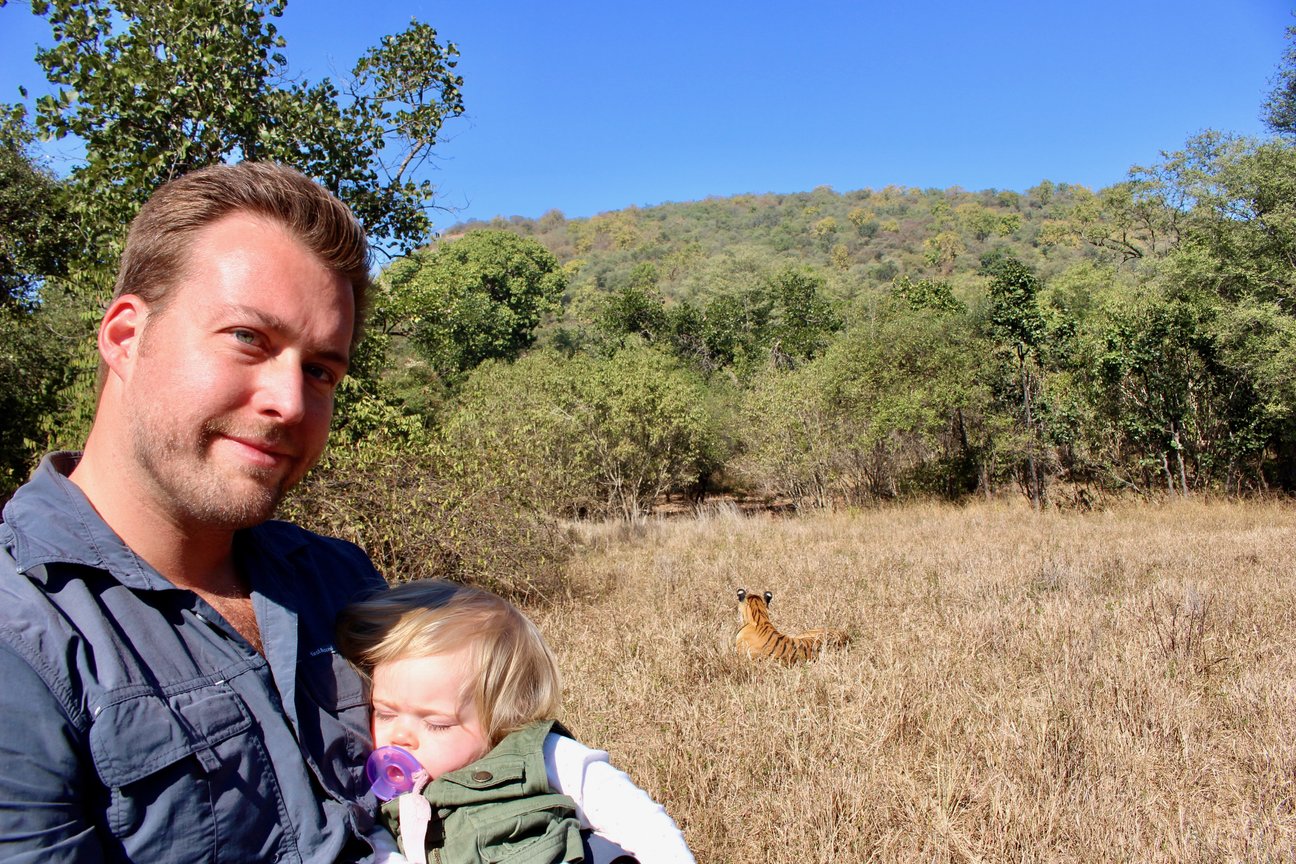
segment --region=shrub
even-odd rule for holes
[[[477,370],[466,384],[458,411],[450,417],[444,430],[447,449],[464,472],[494,477],[525,491],[539,511],[565,516],[608,515],[635,520],[651,510],[655,498],[668,490],[691,484],[722,461],[719,425],[702,378],[669,354],[633,345],[608,358],[581,356],[565,359],[551,353],[531,355],[512,365],[488,364]]]
[[[390,583],[425,578],[445,578],[480,586],[514,598],[551,597],[562,589],[561,567],[567,556],[569,546],[558,526],[540,516],[509,487],[482,473],[459,471],[441,448],[426,440],[377,433],[346,447],[334,447],[283,505],[282,516],[315,531],[353,541],[365,549]]]

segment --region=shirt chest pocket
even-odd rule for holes
[[[224,681],[165,695],[144,687],[115,692],[95,712],[89,735],[91,753],[97,773],[108,791],[105,824],[134,860],[169,860],[175,853],[177,840],[195,852],[195,860],[216,860],[207,856],[237,827],[240,831],[252,826],[235,824],[248,814],[230,811],[219,791],[232,774],[249,779],[249,792],[255,791],[257,770],[249,770],[259,748],[249,745],[251,720],[240,698]]]
[[[298,717],[299,732],[306,750],[314,760],[327,788],[343,798],[357,798],[368,786],[359,787],[364,762],[371,748],[369,717],[369,691],[363,680],[343,657],[332,651],[311,656],[299,664],[297,680],[301,684]]]

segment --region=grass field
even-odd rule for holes
[[[583,550],[571,567],[569,596],[530,610],[556,648],[567,684],[565,717],[583,741],[603,748],[677,818],[700,862],[978,861],[991,862],[1293,861],[1296,853],[1296,507],[1281,503],[1122,506],[1097,513],[1031,512],[1024,504],[922,505],[798,519],[745,517],[721,508],[699,517],[627,526],[577,526]],[[853,645],[802,667],[749,662],[735,655],[736,588],[773,592],[773,623],[788,631],[829,624],[853,631]]]

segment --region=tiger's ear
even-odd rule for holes
[[[766,591],[764,594],[764,598],[767,605],[772,601],[772,592]]]
[[[739,602],[744,602],[746,595],[746,591],[743,589],[737,589],[737,597]]]

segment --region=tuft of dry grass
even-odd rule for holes
[[[567,686],[565,719],[587,744],[603,748],[677,818],[700,862],[965,861],[969,862],[1296,861],[1296,507],[1280,504],[1186,503],[1118,508],[1096,513],[1033,512],[1017,504],[919,505],[799,519],[748,518],[721,507],[696,519],[574,528],[583,549],[571,566],[569,599],[531,611],[558,654]],[[853,633],[853,644],[806,665],[752,663],[734,652],[737,587],[773,592],[772,617],[781,630],[838,625]]]

